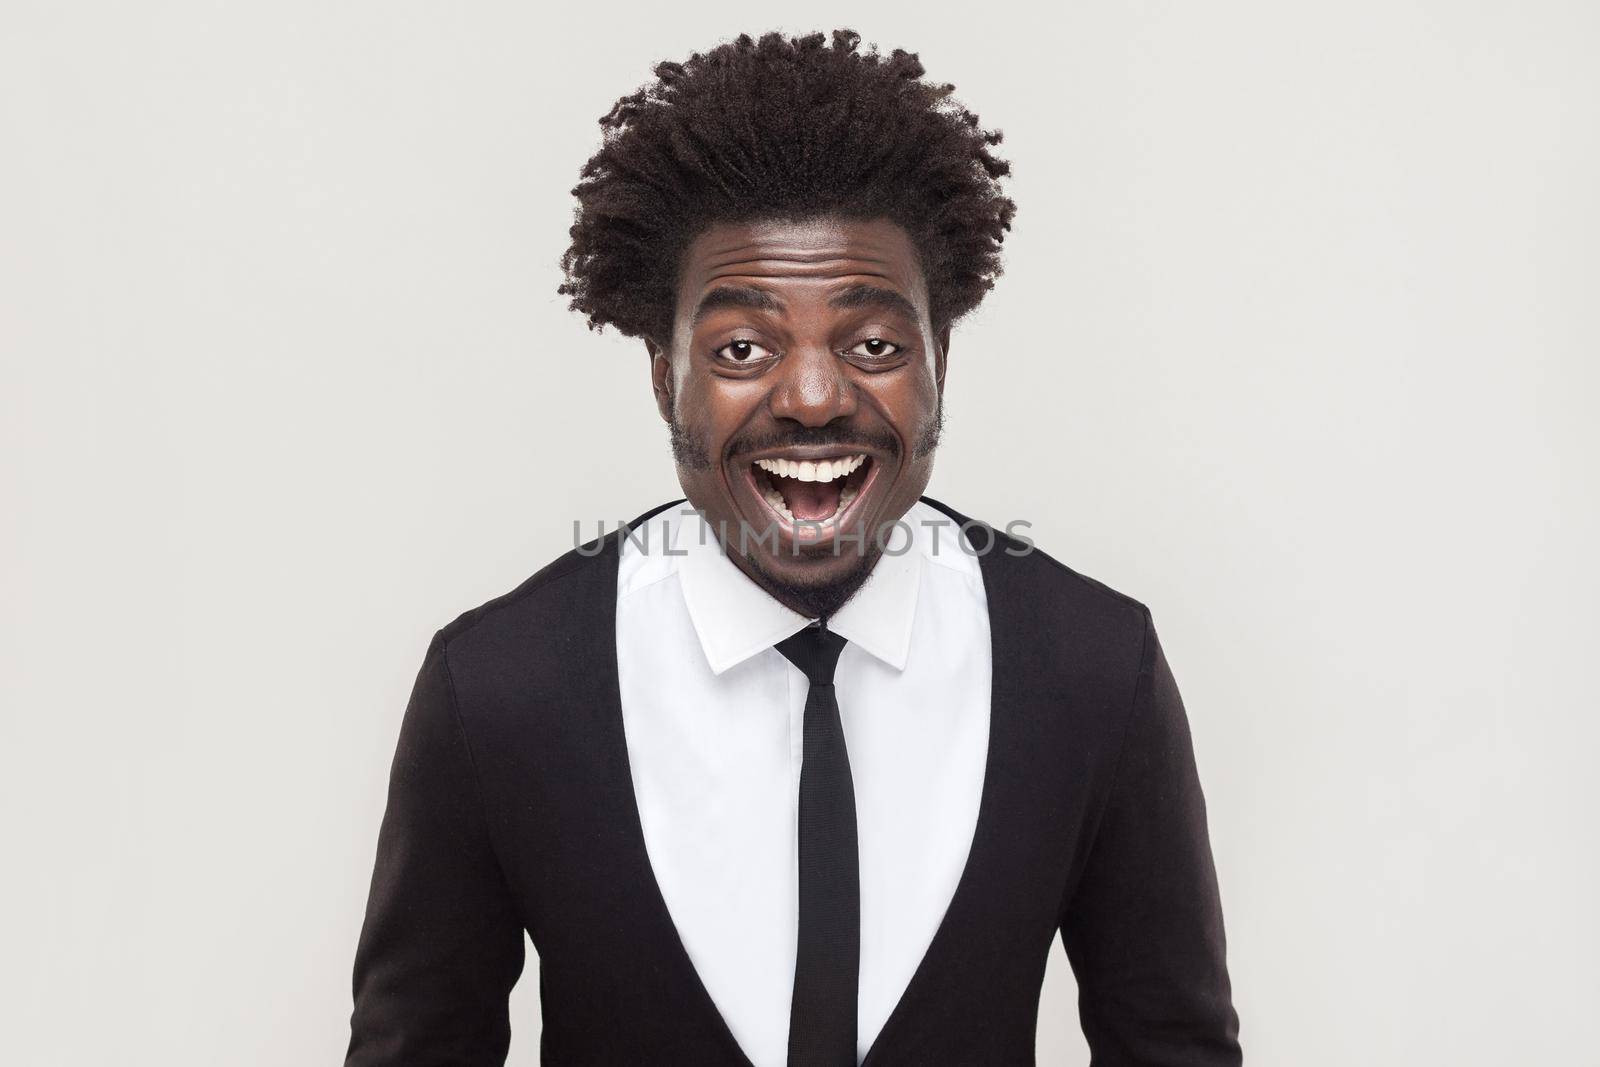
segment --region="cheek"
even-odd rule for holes
[[[705,452],[716,462],[720,459],[730,441],[751,421],[754,413],[760,408],[763,396],[758,383],[720,378],[710,375],[690,372],[677,399],[677,418],[684,430],[698,441]]]
[[[718,428],[724,431],[741,424],[748,419],[752,410],[761,404],[764,387],[760,382],[722,378],[707,374],[692,375],[684,384],[684,407],[693,411],[695,419],[708,428]]]
[[[934,419],[938,404],[938,391],[932,375],[919,368],[913,373],[909,373],[893,382],[884,383],[874,393],[877,405],[909,447]]]

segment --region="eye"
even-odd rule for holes
[[[770,351],[754,341],[746,339],[737,339],[715,350],[717,356],[731,363],[738,364],[750,364],[758,362],[771,355]]]
[[[868,359],[886,359],[898,354],[903,350],[901,345],[880,338],[872,337],[864,340],[849,350],[849,354]]]

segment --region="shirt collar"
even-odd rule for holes
[[[675,514],[670,536],[672,554],[678,556],[680,584],[691,620],[713,674],[720,674],[804,628],[812,620],[783,605],[759,586],[723,553],[712,526],[686,503]],[[904,670],[908,658],[921,574],[923,546],[916,522],[900,526],[864,584],[828,621],[829,628],[896,670]]]

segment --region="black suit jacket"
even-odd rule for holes
[[[565,554],[511,592],[463,615],[437,633],[428,650],[401,725],[365,920],[356,954],[349,1065],[503,1064],[510,1038],[507,995],[523,968],[525,928],[539,953],[544,1063],[749,1065],[682,947],[649,864],[631,780],[620,705],[614,621],[620,537],[614,534]],[[1078,980],[1080,1019],[1097,1065],[1208,1067],[1240,1063],[1217,887],[1185,710],[1146,607],[995,530],[993,548],[979,557],[990,615],[993,673],[989,751],[976,831],[957,890],[923,960],[865,1059],[867,1066],[1032,1064],[1040,989],[1051,941],[1059,933]],[[985,549],[986,527],[967,534],[976,549]],[[969,520],[936,501],[926,500],[959,524]]]

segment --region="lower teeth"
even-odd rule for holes
[[[785,503],[781,494],[774,487],[766,489],[765,498],[770,505],[792,523],[798,521]],[[856,497],[859,490],[853,486],[847,486],[841,490],[838,502],[834,512],[826,518],[817,520],[806,520],[814,522],[827,522],[837,517]]]

